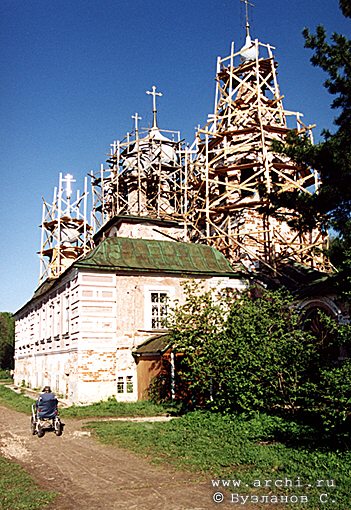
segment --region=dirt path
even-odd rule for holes
[[[195,475],[176,472],[170,467],[162,467],[154,466],[142,458],[122,449],[102,445],[82,430],[82,422],[65,419],[65,430],[63,436],[57,438],[54,433],[48,433],[41,439],[30,434],[30,417],[0,406],[0,450],[3,455],[22,464],[41,486],[54,489],[59,495],[54,505],[56,510],[135,510],[204,510],[224,507],[213,502],[212,497],[214,491],[211,487],[210,480]]]

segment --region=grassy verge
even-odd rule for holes
[[[346,510],[350,510],[351,476],[351,452],[329,450],[325,444],[317,444],[315,430],[276,418],[260,415],[250,419],[239,417],[224,417],[220,415],[197,412],[165,423],[139,423],[109,422],[90,424],[89,426],[103,443],[121,446],[150,457],[154,462],[172,464],[176,467],[206,473],[210,485],[212,479],[240,480],[240,488],[232,487],[229,492],[261,496],[269,495],[304,496],[308,497],[308,504],[301,505],[291,500],[294,508]],[[321,494],[328,494],[327,501],[320,502]],[[271,480],[270,487],[263,487],[265,480]],[[276,480],[280,486],[282,479],[284,487],[275,486]]]
[[[115,417],[119,416],[124,417],[130,417],[155,416],[164,414],[168,412],[167,408],[161,405],[154,404],[148,401],[144,401],[129,403],[118,402],[114,399],[111,399],[87,406],[72,406],[61,411],[60,414],[64,417],[84,418],[97,417]]]
[[[114,398],[109,400],[86,406],[72,406],[68,408],[60,408],[60,415],[63,417],[81,418],[102,417],[115,417],[119,416],[124,417],[153,416],[165,414],[170,411],[170,408],[144,401],[128,403],[117,402]],[[35,400],[22,394],[19,394],[0,384],[0,405],[2,405],[23,413],[30,414],[32,405]]]
[[[17,464],[0,456],[0,510],[37,510],[46,508],[49,504],[53,502],[56,496],[55,493],[39,489],[33,481],[33,479],[26,473],[24,469]]]
[[[19,412],[22,412],[27,414],[31,414],[31,405],[33,404],[34,400],[22,394],[16,393],[10,389],[0,384],[0,405],[10,408]]]

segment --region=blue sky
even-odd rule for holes
[[[39,268],[40,229],[42,197],[50,201],[60,172],[74,174],[79,188],[83,188],[83,177],[90,171],[96,171],[105,160],[112,140],[121,138],[134,126],[131,117],[137,111],[142,118],[141,125],[146,126],[152,123],[151,98],[144,93],[155,83],[164,96],[158,101],[159,127],[166,129],[180,130],[182,137],[191,143],[194,137],[194,127],[206,121],[207,115],[213,111],[216,57],[228,55],[232,39],[238,47],[244,43],[244,5],[238,0],[48,0],[1,0],[0,7],[0,167],[2,176],[0,210],[1,239],[0,258],[0,311],[15,311],[31,297],[38,282]],[[329,109],[331,98],[322,86],[324,74],[309,63],[311,52],[305,49],[301,31],[306,26],[314,30],[317,24],[323,24],[329,33],[335,31],[350,36],[350,21],[342,16],[336,0],[256,0],[251,13],[252,37],[276,47],[275,55],[279,63],[278,76],[286,108],[303,112],[306,123],[317,123],[316,138],[324,127],[331,128],[335,113]]]

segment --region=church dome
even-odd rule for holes
[[[162,163],[167,164],[176,163],[178,159],[175,147],[174,142],[163,135],[157,127],[155,127],[150,130],[149,137],[150,140],[154,140],[162,143],[157,143],[158,149],[155,154],[160,158]]]
[[[251,40],[249,33],[246,37],[246,39],[245,44],[240,51],[241,58],[242,62],[245,62],[252,61],[256,60],[257,54],[257,48],[255,44],[256,43]]]

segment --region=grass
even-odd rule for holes
[[[68,408],[63,409],[60,413],[63,417],[83,418],[98,417],[139,417],[163,415],[170,411],[165,406],[154,404],[148,401],[130,402],[132,403],[117,402],[113,397],[111,399],[87,406],[76,406],[74,405]]]
[[[129,403],[118,402],[112,398],[95,404],[84,406],[78,406],[74,405],[70,407],[60,409],[60,415],[63,417],[78,418],[105,417],[130,417],[153,416],[165,414],[172,410],[164,406],[151,403],[147,401],[134,402]],[[0,405],[28,414],[31,414],[31,406],[35,400],[22,394],[19,394],[0,384]]]
[[[17,464],[0,456],[0,510],[37,510],[46,508],[49,504],[53,502],[56,496],[55,493],[40,489],[34,482],[32,478],[26,473],[24,469]]]
[[[351,476],[351,454],[349,450],[333,447],[311,427],[265,415],[259,415],[249,418],[242,416],[226,416],[205,412],[195,412],[167,422],[102,422],[90,423],[89,427],[103,443],[124,447],[150,458],[153,462],[171,464],[180,469],[191,470],[205,474],[209,479],[240,480],[243,493],[261,496],[269,494],[304,495],[308,496],[308,504],[301,505],[294,503],[292,507],[313,510],[350,510]],[[87,406],[74,406],[62,410],[62,416],[76,418],[87,418],[117,416],[148,416],[164,414],[168,408],[148,402],[121,403],[110,400]],[[0,404],[28,414],[33,400],[0,385]],[[291,480],[296,484],[298,480],[301,487],[271,488],[259,487],[255,481],[272,480],[272,483],[284,479]],[[0,510],[22,508],[35,509],[39,506],[10,506],[0,506]],[[327,482],[316,488],[317,480],[333,481],[334,487],[326,487]],[[319,504],[319,495],[329,493],[329,502]],[[5,497],[10,499],[13,488]],[[2,495],[1,504],[7,501]],[[237,487],[231,492],[239,492]]]
[[[212,479],[240,480],[242,486],[241,493],[261,496],[270,494],[283,495],[307,495],[309,504],[301,505],[294,503],[294,508],[346,510],[350,510],[351,476],[351,451],[330,450],[326,444],[316,442],[316,432],[311,428],[286,421],[280,418],[261,415],[248,419],[238,416],[226,417],[214,414],[195,412],[169,422],[143,423],[109,422],[88,424],[103,443],[125,447],[137,453],[149,456],[153,462],[171,464],[178,468],[200,472]],[[269,480],[283,480],[292,480],[294,485],[303,485],[303,487],[267,488],[258,486],[258,481]],[[319,497],[325,493],[329,493],[329,502],[320,504]],[[327,481],[334,480],[335,487],[326,487]],[[324,480],[320,487],[316,487],[318,480]],[[236,488],[230,492],[241,492]]]
[[[21,393],[19,394],[8,388],[3,385],[0,385],[0,405],[4,406],[23,413],[30,414],[31,412],[31,406],[34,401],[32,398],[26,396]]]

